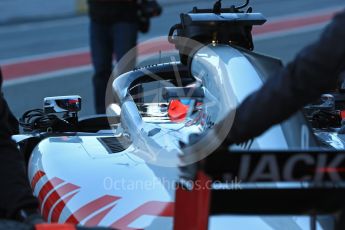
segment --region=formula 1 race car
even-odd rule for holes
[[[87,226],[102,226],[121,229],[271,229],[282,223],[292,229],[307,229],[310,221],[312,228],[320,227],[327,229],[318,215],[340,213],[345,206],[344,189],[344,171],[345,165],[344,140],[341,135],[341,109],[335,106],[337,95],[324,95],[320,103],[309,106],[286,121],[270,129],[261,136],[241,145],[219,146],[222,141],[214,130],[214,126],[226,117],[247,96],[259,88],[282,64],[280,60],[253,51],[252,27],[264,24],[266,20],[261,13],[253,13],[248,0],[243,6],[222,8],[219,0],[212,9],[199,9],[195,7],[191,12],[181,14],[181,22],[171,28],[168,38],[179,52],[180,61],[146,66],[114,77],[112,84],[112,101],[108,107],[109,114],[82,118],[77,117],[83,100],[78,96],[50,97],[44,99],[44,108],[26,112],[20,120],[24,133],[13,137],[27,160],[29,180],[35,195],[39,198],[42,216],[49,222],[69,223]],[[197,144],[190,144],[190,134],[208,134]],[[281,216],[269,220],[256,215],[276,214]],[[216,131],[226,135],[232,123],[227,125]],[[251,215],[247,220],[234,215]],[[303,215],[296,218],[290,215]]]

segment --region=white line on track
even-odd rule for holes
[[[80,17],[65,18],[63,19],[49,20],[41,22],[32,22],[24,23],[13,25],[4,25],[0,26],[0,34],[16,33],[20,32],[31,31],[46,29],[52,29],[58,27],[69,27],[79,25],[87,25],[88,23],[88,19],[85,15]]]

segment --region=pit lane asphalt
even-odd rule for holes
[[[88,47],[88,18],[84,16],[78,17],[52,20],[40,22],[28,22],[17,24],[4,25],[0,26],[0,65],[7,60],[48,53]],[[50,96],[73,94],[78,94],[82,96],[83,100],[83,108],[81,115],[94,114],[91,81],[92,71],[83,71],[66,75],[56,78],[49,78],[37,81],[33,81],[29,80],[20,84],[9,85],[4,87],[5,96],[16,116],[20,116],[24,111],[34,108],[41,108],[43,97]],[[268,19],[285,15],[302,14],[310,11],[317,10],[345,5],[343,0],[315,0],[311,3],[307,0],[263,0],[257,1],[253,0],[251,4],[256,12],[262,12]],[[283,37],[261,39],[256,42],[256,51],[275,56],[280,58],[285,62],[291,60],[298,50],[315,39],[320,32],[320,29],[307,32],[302,32],[295,34],[287,35]],[[150,34],[140,35],[140,40],[145,40],[160,35],[165,35],[170,27],[178,21],[180,12],[186,12],[196,5],[196,1],[180,2],[180,1],[175,4],[170,4],[165,6],[163,15],[159,18],[153,20]],[[198,1],[198,8],[204,8],[211,5],[213,1]],[[226,4],[230,4],[230,1],[222,1]]]

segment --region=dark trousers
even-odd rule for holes
[[[1,183],[0,196],[0,219],[5,218],[9,218],[13,219],[18,218],[19,210],[23,209],[28,210],[34,210],[38,208],[38,202],[32,194],[32,191],[29,184],[26,173],[26,168],[23,155],[18,150],[17,146],[11,139],[11,135],[18,133],[18,122],[9,109],[7,104],[2,94],[2,79],[1,68],[0,70],[0,179]]]
[[[118,63],[128,51],[135,47],[137,39],[138,27],[137,22],[120,22],[109,24],[98,23],[91,20],[90,25],[90,42],[92,62],[94,67],[93,85],[94,89],[95,108],[97,114],[101,114],[105,113],[105,99],[107,86],[113,67],[113,55]],[[135,58],[131,57],[132,69],[135,63]],[[129,70],[128,65],[127,68]]]

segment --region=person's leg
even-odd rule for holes
[[[105,94],[107,83],[111,74],[112,70],[112,59],[113,45],[111,33],[111,25],[95,23],[91,19],[90,24],[90,41],[91,53],[92,61],[94,69],[93,83],[94,89],[95,109],[97,114],[101,114],[105,113]]]
[[[4,99],[4,106],[8,111],[9,112],[8,117],[8,123],[11,129],[12,135],[20,134],[19,133],[19,123],[17,119],[13,114],[10,109],[6,101]],[[1,67],[0,65],[0,92],[2,89],[2,83],[3,79]],[[4,97],[2,92],[0,95],[0,97]]]
[[[115,55],[118,64],[122,58],[126,55],[126,59],[122,61],[123,65],[117,66],[119,73],[127,72],[131,70],[135,67],[136,61],[136,57],[137,53],[135,49],[132,49],[136,46],[138,34],[138,24],[135,22],[120,22],[115,24],[112,28],[112,33],[114,37],[113,40],[113,51]],[[131,54],[127,56],[127,51],[131,51]]]

